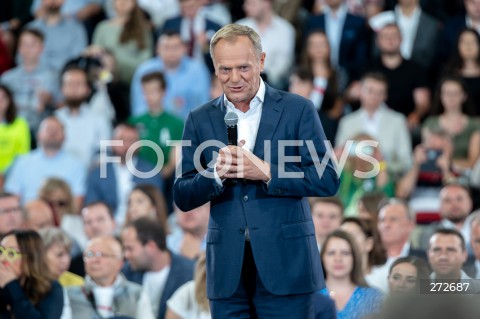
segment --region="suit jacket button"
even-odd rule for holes
[[[242,234],[242,236],[245,232],[246,231],[242,228],[239,229],[239,234]]]
[[[247,199],[249,199],[247,195],[246,194],[243,198],[243,199],[245,202],[249,200]]]

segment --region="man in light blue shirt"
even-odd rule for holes
[[[82,21],[87,19],[96,14],[100,13],[102,9],[102,4],[103,0],[62,0],[62,3],[64,3],[61,8],[61,14],[65,17],[74,18]],[[34,0],[31,7],[31,14],[38,18],[41,17],[45,14],[46,9],[46,5],[50,5],[51,0]],[[56,4],[60,0],[55,0]]]
[[[190,110],[205,103],[209,100],[210,80],[210,75],[206,66],[202,63],[193,60],[186,56],[186,48],[178,33],[167,31],[159,37],[157,45],[157,56],[141,64],[137,69],[132,80],[131,87],[131,112],[133,116],[141,115],[147,112],[148,108],[142,91],[141,78],[145,75],[149,73],[160,71],[164,73],[167,84],[167,88],[165,94],[164,103],[166,110],[183,119],[185,119]]]
[[[65,180],[69,185],[75,198],[76,204],[80,203],[85,192],[85,186],[86,168],[79,159],[62,150],[64,138],[64,131],[63,126],[59,120],[54,117],[47,117],[40,125],[39,131],[37,136],[39,147],[28,154],[19,157],[8,172],[6,177],[5,190],[20,197],[23,204],[39,197],[38,193],[43,184],[48,178],[55,177]]]

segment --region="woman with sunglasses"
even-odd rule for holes
[[[16,230],[6,234],[0,241],[0,318],[31,319],[60,319],[63,308],[63,292],[61,287],[57,282],[52,280],[45,258],[45,249],[42,241],[40,237],[36,232],[29,230]]]

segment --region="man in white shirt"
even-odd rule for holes
[[[268,58],[265,62],[265,71],[268,77],[268,81],[272,86],[281,88],[286,85],[287,78],[294,60],[295,38],[295,31],[292,25],[286,20],[278,16],[273,9],[273,0],[245,0],[243,7],[247,17],[236,22],[238,24],[249,26],[253,29],[260,35],[263,47],[268,54]]]
[[[480,279],[480,214],[477,213],[472,217],[470,229],[471,233],[470,243],[472,248],[475,259],[473,263],[465,267],[465,271],[473,278]]]
[[[108,236],[102,236],[94,239],[89,242],[83,254],[86,272],[87,273],[85,285],[81,287],[72,287],[67,290],[69,300],[64,310],[65,314],[70,313],[72,319],[83,319],[96,317],[105,318],[115,316],[125,316],[144,319],[145,318],[151,319],[155,318],[152,311],[150,304],[149,296],[143,291],[141,286],[135,283],[127,281],[120,271],[123,264],[123,259],[122,248],[119,242],[114,237]]]
[[[73,67],[68,69],[63,73],[62,78],[61,88],[66,106],[56,111],[56,115],[63,124],[66,132],[64,148],[83,162],[85,166],[89,166],[93,157],[100,148],[100,141],[105,140],[110,138],[112,130],[111,125],[105,118],[98,117],[89,107],[87,100],[90,94],[90,89],[86,72],[82,68]]]

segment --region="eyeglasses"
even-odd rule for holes
[[[0,208],[0,215],[3,214],[13,213],[17,213],[21,211],[21,209],[18,205],[18,207],[14,207]]]
[[[2,256],[8,260],[9,262],[13,262],[22,257],[22,253],[19,252],[13,248],[8,248],[1,246],[0,247],[0,256]]]
[[[69,203],[65,200],[59,200],[57,201],[48,201],[49,204],[53,206],[60,207],[66,207],[68,204]]]
[[[84,260],[90,260],[96,257],[99,258],[118,258],[118,256],[114,254],[110,254],[104,253],[100,251],[85,251],[83,255]]]

